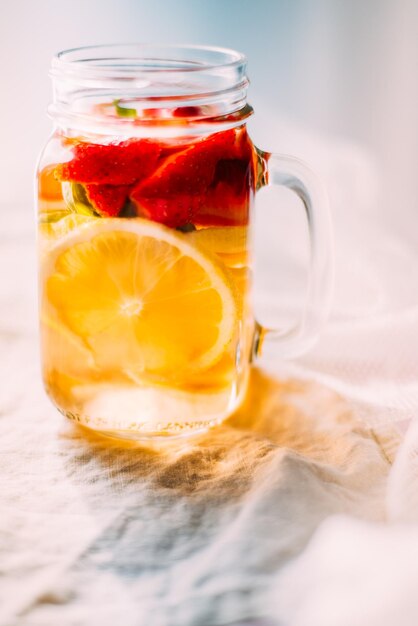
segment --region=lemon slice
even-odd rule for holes
[[[42,352],[46,355],[45,364],[46,377],[48,381],[59,374],[65,372],[66,375],[79,382],[87,380],[95,370],[95,364],[92,354],[82,341],[56,320],[50,318],[45,314],[41,314],[41,318],[42,330],[41,334]]]
[[[244,226],[224,226],[222,227],[214,227],[191,231],[188,235],[189,238],[197,241],[212,251],[218,253],[236,253],[245,251],[248,241],[248,227]]]
[[[41,234],[55,239],[65,235],[74,229],[97,218],[90,217],[74,213],[67,213],[55,220],[49,220],[41,221],[39,225]]]
[[[53,245],[55,245],[58,240],[70,232],[97,218],[92,217],[88,217],[74,213],[71,213],[64,216],[59,216],[57,220],[50,219],[52,220],[46,219],[39,222],[39,249],[42,256],[45,256]]]
[[[237,327],[237,309],[233,283],[218,261],[187,240],[187,236],[155,223],[139,218],[131,219],[101,218],[69,232],[50,249],[43,266],[43,305],[70,331],[80,338],[93,354],[96,365],[101,368],[119,368],[125,371],[155,373],[173,376],[210,367],[218,361],[233,342]]]
[[[217,255],[222,262],[231,267],[242,267],[248,263],[248,248],[249,242],[248,231],[248,227],[242,226],[228,226],[226,227],[217,227],[207,228],[190,232],[187,236],[189,240],[210,253]]]

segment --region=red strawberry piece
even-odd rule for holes
[[[95,184],[86,184],[85,188],[88,200],[97,212],[104,217],[115,217],[119,215],[129,196],[129,193],[132,187],[130,186],[99,185]]]
[[[74,156],[71,161],[58,165],[55,171],[55,176],[62,181],[71,181],[90,184],[127,185],[142,180],[151,174],[155,167],[159,156],[161,152],[161,148],[159,144],[146,139],[134,139],[116,144],[96,144],[81,142],[74,145],[73,150]]]
[[[207,193],[204,204],[200,208],[199,212],[195,216],[195,224],[210,226],[223,225],[244,225],[248,223],[249,215],[249,208],[253,186],[252,163],[249,159],[230,159],[218,161],[214,181]]]
[[[202,200],[200,196],[192,196],[188,194],[177,194],[174,199],[167,201],[166,199],[158,198],[150,200],[144,200],[139,207],[137,203],[137,214],[140,216],[173,228],[178,228],[193,223],[194,216],[201,206]]]
[[[249,216],[250,199],[248,193],[242,197],[238,197],[227,183],[220,183],[215,189],[208,193],[205,205],[201,207],[193,222],[195,225],[208,226],[235,226],[248,224]]]
[[[195,217],[204,205],[207,192],[215,177],[217,163],[219,159],[237,157],[236,134],[234,130],[227,130],[198,141],[178,152],[167,157],[151,176],[136,185],[130,197],[137,205],[139,214],[172,227],[178,227],[190,222],[193,223]]]
[[[173,155],[183,151],[185,148],[189,147],[189,144],[184,145],[177,143],[179,142],[174,143],[170,143],[166,142],[168,143],[161,144],[161,151],[159,159],[157,163],[157,168],[169,157]]]
[[[155,221],[177,228],[189,223],[205,225],[239,225],[248,223],[249,200],[253,186],[253,148],[245,132],[230,130],[213,135],[190,146],[182,151],[167,158],[151,176],[137,185],[131,194],[131,198],[137,205],[139,214]]]
[[[255,182],[254,159],[255,151],[254,147],[245,131],[239,133],[237,143],[238,143],[237,158],[231,159],[222,159],[218,161],[213,183],[208,191],[205,204],[196,216],[196,224],[205,225],[248,225],[250,203],[255,190]]]
[[[194,106],[181,106],[183,107],[178,107],[174,109],[172,113],[173,117],[178,117],[182,118],[186,117],[186,118],[203,116],[205,110],[200,107]]]

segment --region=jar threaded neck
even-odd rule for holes
[[[152,44],[140,44],[120,45],[86,47],[61,52],[53,59],[50,74],[53,80],[54,96],[49,112],[58,125],[81,130],[87,128],[92,132],[109,132],[118,134],[141,135],[146,134],[151,126],[163,134],[193,132],[207,132],[208,125],[224,128],[238,125],[253,112],[246,101],[248,83],[245,56],[232,50],[220,48],[197,46],[160,46]]]

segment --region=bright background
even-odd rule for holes
[[[32,205],[32,175],[38,151],[47,138],[50,127],[45,111],[52,91],[47,73],[51,57],[57,50],[89,44],[139,41],[211,44],[235,48],[247,54],[252,83],[249,98],[258,113],[253,123],[255,137],[264,148],[290,151],[309,158],[315,168],[321,170],[321,148],[335,139],[358,148],[358,167],[353,174],[365,188],[372,185],[377,216],[408,235],[415,231],[418,188],[418,2],[414,0],[181,0],[40,0],[34,2],[15,0],[0,4],[0,56],[2,60],[2,86],[0,102],[0,135],[3,155],[0,176],[1,198],[6,203]],[[373,173],[373,183],[362,178],[363,169]],[[300,138],[310,136],[310,149],[305,150]],[[312,147],[313,143],[318,146],[318,157]]]

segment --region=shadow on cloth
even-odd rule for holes
[[[328,516],[338,513],[349,513],[368,519],[383,519],[383,491],[389,465],[375,437],[355,421],[347,404],[334,393],[316,384],[292,380],[279,380],[254,368],[246,398],[240,409],[223,424],[198,438],[177,441],[159,449],[150,449],[105,439],[69,425],[67,434],[58,441],[67,479],[67,488],[75,491],[90,538],[56,583],[57,591],[66,588],[65,598],[55,602],[75,603],[80,614],[106,626],[117,622],[122,608],[128,625],[143,626],[151,623],[169,625],[221,624],[243,619],[262,617],[266,606],[263,598],[275,572],[303,549],[317,527]],[[47,597],[38,599],[40,608],[45,601],[53,613],[54,592],[53,588]]]
[[[80,427],[71,428],[71,434],[62,442],[65,446],[70,445],[72,449],[70,470],[75,470],[73,478],[82,485],[100,483],[104,491],[121,497],[123,490],[135,490],[147,485],[153,497],[168,497],[168,493],[178,496],[202,496],[206,502],[238,499],[256,484],[258,474],[273,463],[283,466],[292,465],[316,475],[319,479],[331,484],[339,481],[339,476],[350,476],[350,486],[355,489],[363,483],[364,477],[356,475],[355,468],[365,455],[365,449],[371,447],[383,459],[384,455],[371,432],[355,420],[347,403],[335,393],[315,383],[295,380],[279,380],[259,369],[253,368],[247,393],[239,410],[221,425],[203,435],[163,443],[155,447],[144,447],[135,443],[122,442],[102,437]]]

